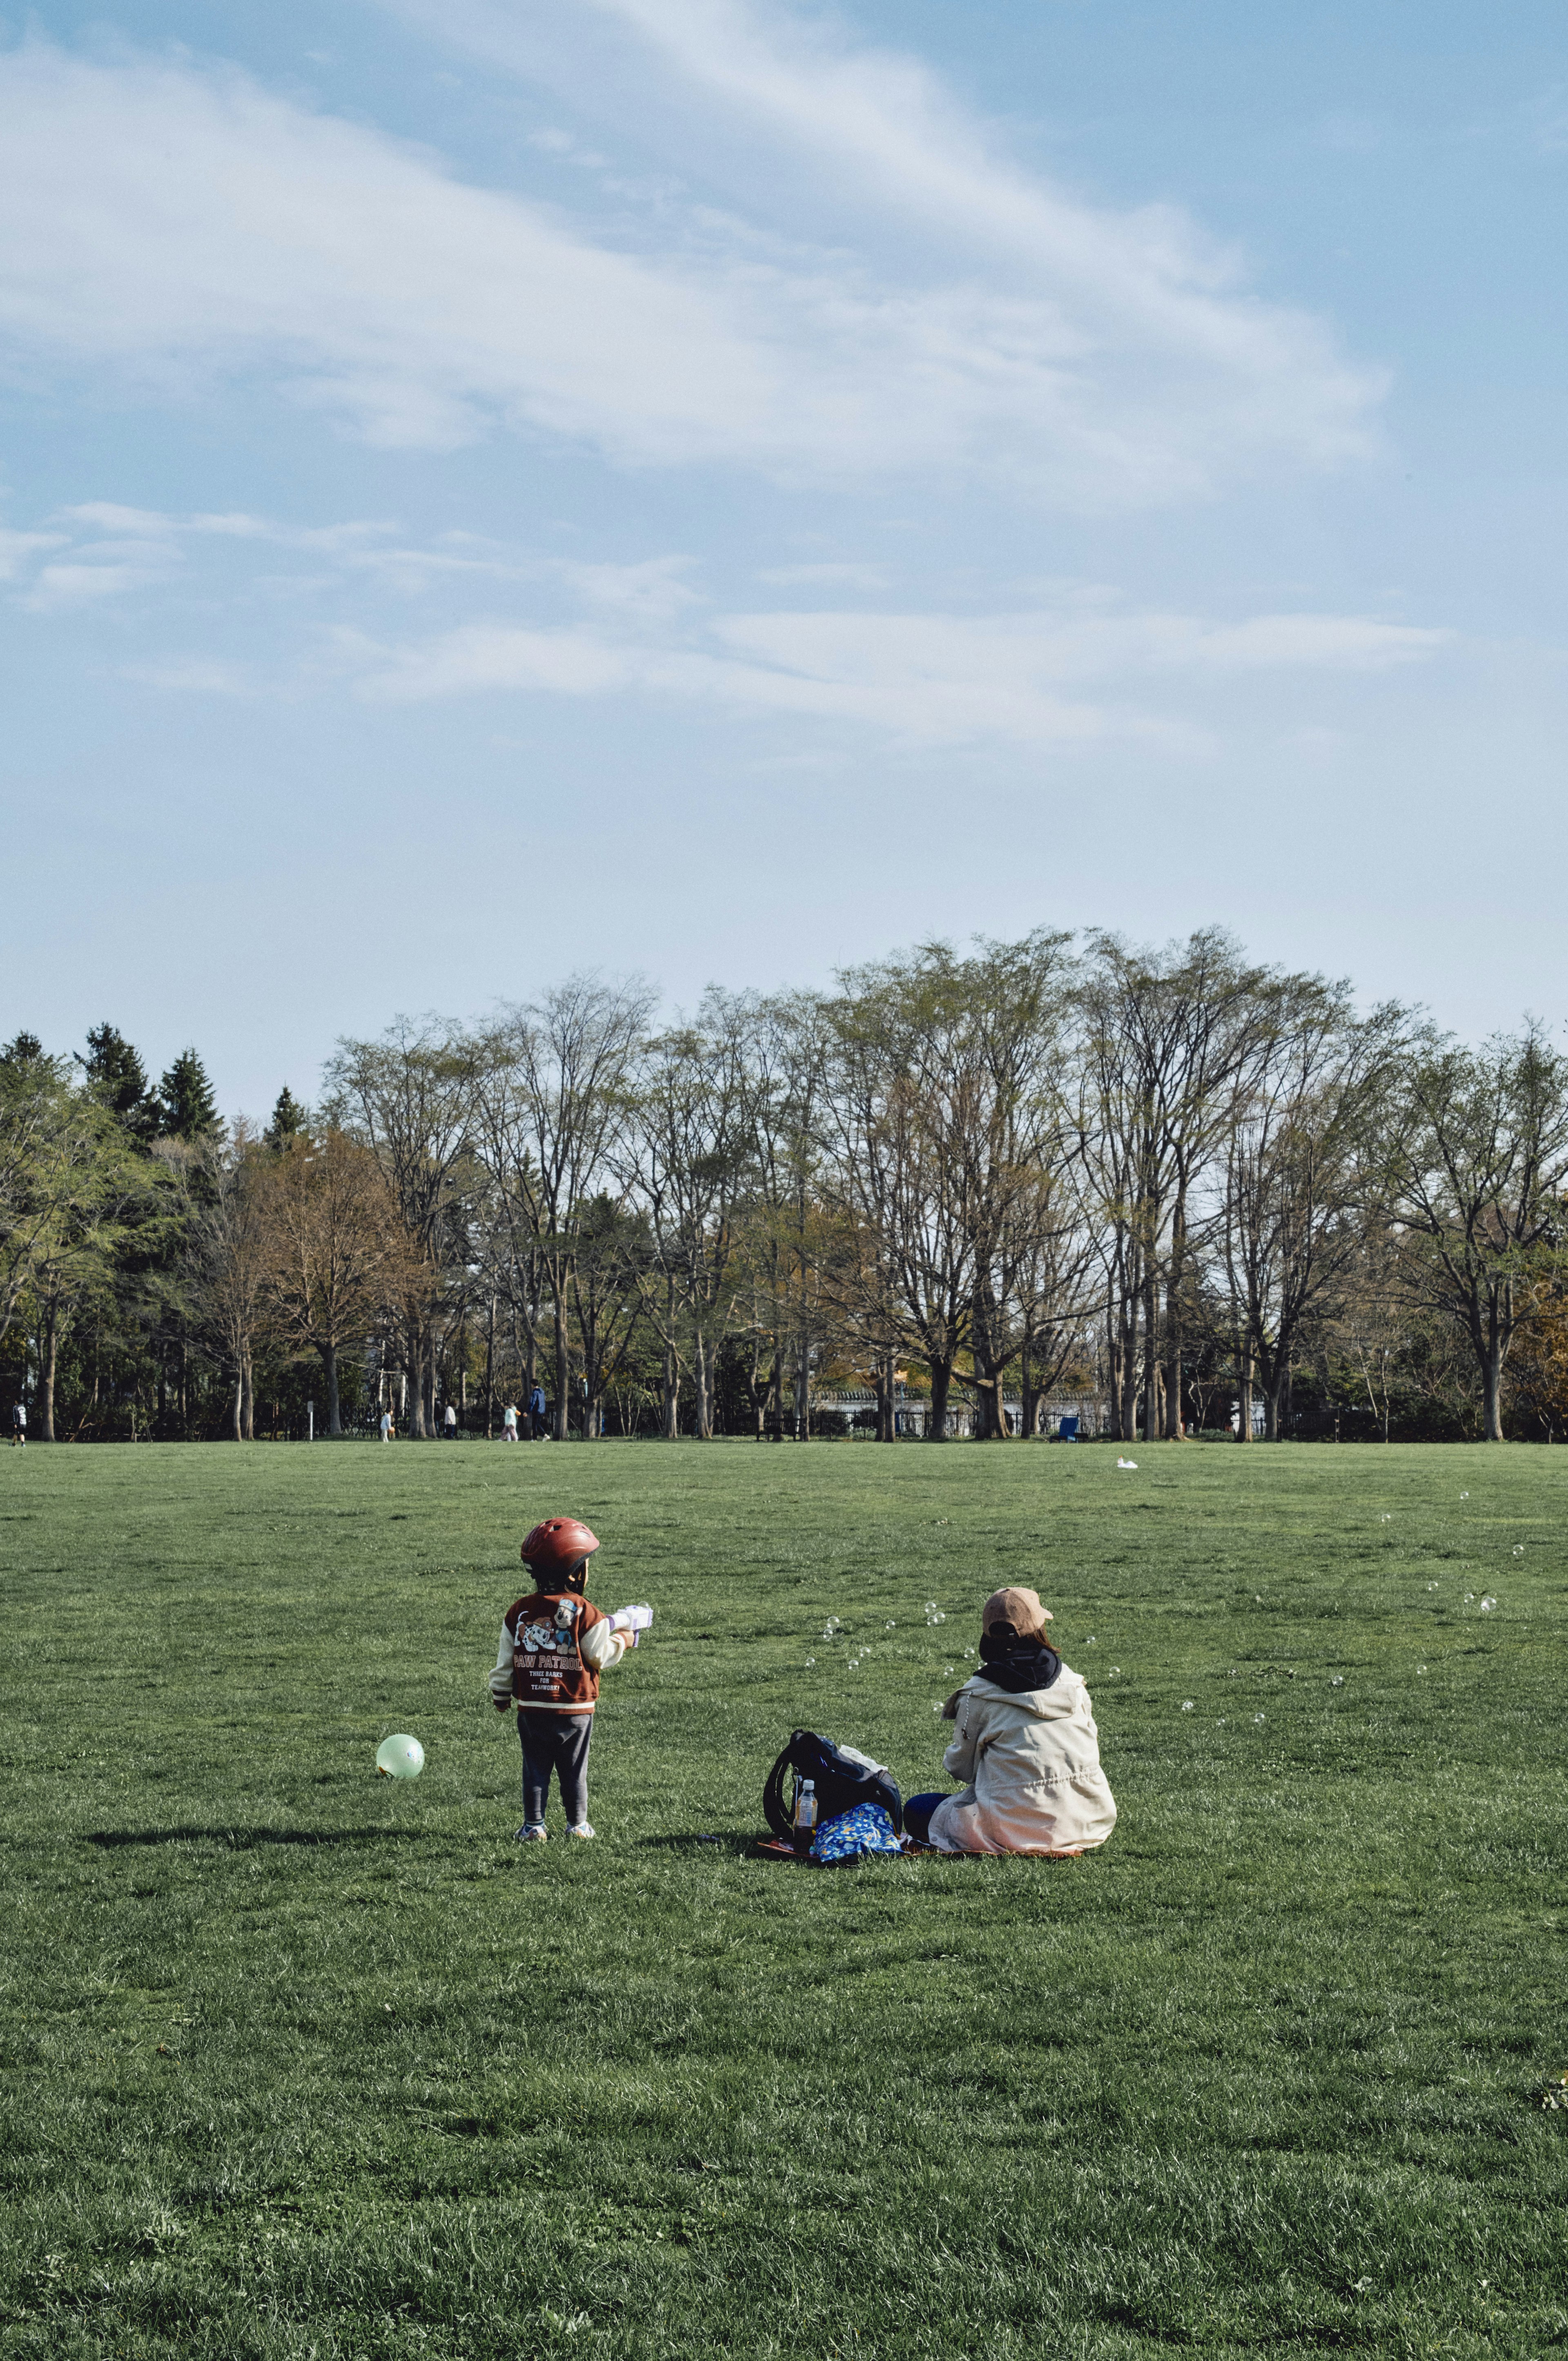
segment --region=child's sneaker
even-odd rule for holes
[[[569,1837],[581,1839],[592,1839],[597,1832],[587,1821],[569,1827],[567,1832]]]
[[[521,1842],[537,1842],[547,1841],[547,1830],[543,1824],[525,1824],[516,1833],[515,1840]]]

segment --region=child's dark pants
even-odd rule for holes
[[[552,1773],[558,1777],[561,1800],[570,1827],[587,1820],[587,1769],[594,1717],[592,1713],[570,1714],[520,1708],[517,1718],[523,1759],[523,1809],[525,1825],[543,1825]]]

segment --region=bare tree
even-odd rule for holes
[[[580,1222],[610,1178],[610,1151],[623,1124],[634,1070],[652,999],[648,986],[637,980],[610,984],[592,976],[576,976],[531,1005],[513,1007],[473,1046],[477,1142],[511,1245],[510,1279],[532,1283],[547,1296],[554,1335],[555,1438],[566,1438],[571,1389],[570,1311]],[[536,1292],[528,1316],[538,1316]]]
[[[257,1180],[265,1231],[267,1294],[279,1332],[294,1349],[319,1356],[326,1392],[326,1433],[334,1437],[342,1434],[339,1361],[345,1349],[367,1338],[382,1322],[389,1299],[399,1300],[410,1284],[411,1243],[399,1216],[385,1173],[372,1148],[329,1123],[317,1135],[302,1129],[258,1170]]]
[[[378,1158],[414,1252],[405,1268],[400,1310],[407,1367],[413,1379],[411,1427],[415,1437],[433,1435],[435,1376],[440,1345],[446,1326],[456,1314],[466,1283],[464,1199],[472,1151],[477,1073],[474,1048],[451,1027],[429,1017],[420,1028],[400,1017],[378,1041],[343,1040],[326,1070],[328,1119],[364,1137]]]
[[[1222,1210],[1216,1226],[1232,1301],[1237,1368],[1255,1370],[1265,1398],[1266,1438],[1277,1440],[1298,1341],[1308,1318],[1329,1309],[1336,1290],[1364,1263],[1367,1159],[1407,1029],[1403,1012],[1390,1005],[1358,1023],[1351,1011],[1348,986],[1307,980],[1288,988],[1250,1095],[1238,1104],[1224,1143]],[[1250,1400],[1243,1400],[1245,1421],[1250,1427]]]
[[[1276,1032],[1289,980],[1245,962],[1230,938],[1208,928],[1161,954],[1133,950],[1108,934],[1092,938],[1091,965],[1081,991],[1082,1059],[1076,1122],[1093,1219],[1102,1236],[1113,1422],[1117,1434],[1130,1438],[1141,1424],[1145,1439],[1180,1435],[1183,1348],[1180,1321],[1191,1255],[1190,1219],[1198,1183],[1255,1086]],[[1242,1392],[1247,1397],[1251,1367],[1243,1360]]]
[[[1551,1049],[1532,1023],[1519,1036],[1497,1038],[1475,1052],[1433,1036],[1400,1070],[1381,1174],[1383,1213],[1404,1248],[1400,1260],[1411,1297],[1451,1319],[1470,1341],[1482,1387],[1486,1441],[1501,1443],[1503,1373],[1528,1285],[1536,1277],[1555,1236],[1568,1166],[1568,1062]]]
[[[696,1432],[705,1439],[712,1434],[718,1346],[729,1329],[745,1268],[740,1256],[741,1226],[754,1165],[754,1135],[744,1009],[718,991],[706,994],[695,1023],[672,1028],[651,1044],[642,1064],[635,1107],[623,1137],[620,1169],[647,1231],[651,1251],[641,1282],[644,1309],[664,1350],[663,1432],[671,1439],[677,1431],[678,1370],[683,1361],[692,1373]]]
[[[265,1323],[269,1261],[268,1221],[263,1202],[263,1149],[242,1123],[229,1140],[159,1140],[153,1148],[188,1193],[193,1207],[187,1250],[190,1297],[198,1339],[225,1369],[232,1387],[230,1430],[233,1440],[254,1441],[254,1353]]]

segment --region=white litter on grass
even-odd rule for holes
[[[1127,1459],[1119,1456],[1116,1464],[1119,1469],[1135,1469],[1137,1466],[1136,1462]]]

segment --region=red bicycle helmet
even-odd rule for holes
[[[536,1577],[543,1577],[553,1573],[567,1574],[599,1548],[600,1543],[585,1522],[574,1518],[552,1518],[540,1522],[529,1532],[521,1545],[521,1557]]]

